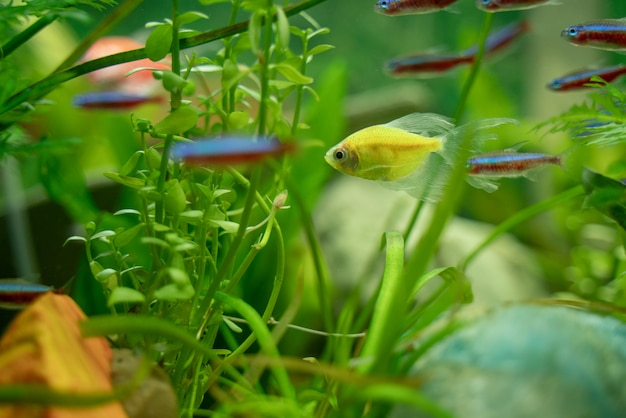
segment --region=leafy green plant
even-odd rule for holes
[[[309,214],[327,175],[318,166],[293,163],[297,155],[250,167],[224,168],[188,166],[169,157],[175,142],[217,135],[273,136],[299,144],[305,160],[317,140],[334,142],[342,133],[340,117],[346,70],[331,66],[321,81],[311,77],[309,64],[334,47],[322,41],[329,32],[304,11],[324,0],[278,3],[271,0],[199,0],[192,11],[181,12],[179,0],[172,0],[172,15],[146,24],[149,34],[144,48],[75,64],[83,51],[141,2],[128,0],[88,36],[55,72],[37,80],[23,79],[3,84],[0,99],[0,155],[27,157],[32,150],[47,152],[72,146],[75,140],[29,143],[20,125],[45,96],[68,80],[111,65],[146,58],[156,61],[171,56],[171,70],[153,71],[169,96],[170,112],[159,120],[130,115],[140,145],[118,169],[103,173],[132,196],[132,203],[111,214],[97,213],[93,206],[61,193],[69,187],[61,180],[76,177],[68,165],[43,157],[47,188],[85,228],[85,233],[67,239],[84,243],[88,270],[79,280],[96,280],[105,296],[107,311],[83,323],[84,335],[109,335],[116,346],[136,348],[165,369],[179,397],[181,416],[385,416],[396,403],[404,403],[442,418],[449,415],[419,393],[420,378],[408,375],[412,365],[432,346],[465,324],[453,319],[432,333],[425,333],[437,319],[474,300],[467,268],[495,239],[544,212],[572,203],[596,210],[594,222],[614,222],[623,238],[624,216],[624,184],[586,168],[568,189],[519,210],[501,223],[456,265],[430,267],[444,230],[459,209],[469,151],[459,153],[449,185],[415,248],[406,253],[405,240],[425,213],[418,202],[403,232],[389,231],[384,234],[385,270],[376,293],[362,306],[357,288],[334,310],[333,285]],[[615,87],[597,79],[601,92],[590,94],[590,101],[544,123],[553,133],[565,131],[584,146],[620,144],[624,129],[626,96]],[[17,68],[10,55],[53,20],[73,16],[73,6],[106,6],[113,2],[80,2],[31,1],[22,6],[5,7],[0,14],[7,41],[1,63],[8,70],[2,77],[8,81]],[[316,313],[323,328],[324,346],[308,361],[282,356],[279,343],[297,312],[304,290],[291,279],[306,273],[314,277]],[[460,91],[454,118],[462,121],[479,74],[494,14],[486,13],[478,41],[478,53]],[[614,278],[589,298],[624,304],[623,260],[616,262]],[[222,27],[204,33],[192,28],[208,19],[217,3],[230,3],[229,21]],[[289,263],[295,251],[289,244],[303,229],[307,254]],[[42,402],[68,403],[65,394],[41,393]],[[220,44],[218,51],[206,56],[191,49],[209,43]],[[40,19],[21,32],[12,25],[30,15]],[[295,286],[293,303],[285,302],[285,285]],[[282,319],[274,320],[281,299],[286,306]],[[427,284],[436,289],[417,305]],[[303,372],[307,377],[298,382],[291,373]],[[72,188],[85,190],[84,184],[72,183]]]

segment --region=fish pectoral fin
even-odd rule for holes
[[[471,186],[476,188],[481,189],[489,193],[495,192],[499,188],[499,184],[495,180],[494,178],[485,177],[467,176],[466,179]]]

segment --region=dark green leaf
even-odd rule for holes
[[[171,24],[164,23],[166,24],[161,24],[155,27],[146,40],[146,54],[151,61],[158,61],[166,57],[170,51],[173,37],[173,29]]]
[[[182,133],[193,128],[196,124],[199,118],[197,111],[189,106],[183,106],[171,113],[153,127],[158,134],[172,135]]]

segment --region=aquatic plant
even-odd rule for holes
[[[32,2],[3,8],[3,28],[15,33],[3,47],[4,82],[0,96],[0,156],[30,157],[37,150],[46,174],[41,178],[52,198],[61,203],[77,222],[85,225],[85,233],[68,238],[84,244],[87,263],[76,279],[80,287],[87,280],[100,286],[77,293],[76,299],[104,295],[81,327],[85,336],[109,336],[113,345],[136,349],[166,370],[178,395],[181,416],[385,416],[395,403],[404,403],[438,417],[449,415],[419,393],[420,377],[407,375],[413,363],[432,346],[464,324],[452,320],[424,338],[424,332],[439,316],[473,300],[472,287],[465,270],[494,240],[541,213],[570,204],[591,208],[617,223],[617,236],[624,236],[624,183],[584,168],[571,172],[574,185],[541,201],[523,207],[497,225],[486,239],[454,265],[430,267],[443,231],[459,209],[474,131],[461,129],[442,193],[416,247],[405,253],[405,241],[419,219],[426,216],[419,201],[404,231],[384,232],[385,272],[373,297],[362,306],[357,289],[334,311],[334,290],[310,213],[327,175],[322,152],[338,140],[343,82],[341,69],[332,66],[318,81],[311,77],[309,64],[334,47],[322,42],[328,31],[305,12],[324,0],[306,0],[296,3],[267,0],[199,0],[190,11],[183,12],[179,0],[172,0],[171,15],[145,25],[150,30],[145,47],[79,63],[80,55],[142,1],[126,0],[83,41],[53,73],[34,80],[14,77],[19,68],[10,55],[53,20],[74,16],[73,6],[106,6],[112,1]],[[171,69],[150,70],[167,93],[170,106],[167,115],[153,119],[134,113],[129,117],[139,142],[118,169],[103,174],[125,190],[126,204],[111,214],[97,211],[80,176],[53,153],[76,145],[76,140],[28,142],[20,123],[43,105],[45,96],[73,78],[116,64],[147,58],[156,62],[169,56]],[[600,91],[589,95],[589,101],[539,126],[570,133],[574,146],[616,146],[624,135],[624,94],[616,86],[597,80]],[[248,165],[223,166],[190,164],[171,150],[196,138],[235,137],[241,150],[234,149],[235,162],[246,150],[246,141],[264,140],[298,150],[294,155],[273,149],[279,157]],[[324,347],[305,360],[285,356],[278,346],[303,300],[303,275],[314,276],[315,315],[319,318]],[[457,94],[454,122],[462,125],[486,53],[490,52],[489,38],[495,14],[484,12],[483,25],[471,51],[470,70]],[[609,260],[617,265],[609,286],[598,285],[588,299],[624,305],[623,261]],[[223,27],[202,32],[198,29],[220,3],[229,3],[229,20]],[[304,230],[307,256],[290,257],[298,253],[289,243]],[[17,18],[40,16],[36,23],[21,31],[13,26]],[[428,283],[438,288],[419,304],[414,301]],[[204,44],[221,45],[211,53],[195,49]],[[290,301],[284,292],[287,280],[294,295]],[[590,263],[581,251],[574,263]],[[67,189],[80,191],[68,196]]]

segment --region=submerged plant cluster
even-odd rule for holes
[[[23,56],[16,57],[35,35],[57,21],[71,21],[84,15],[84,8],[104,9],[116,2],[82,0],[58,2],[41,0],[1,6],[0,159],[37,160],[44,188],[85,230],[67,239],[66,245],[83,244],[87,260],[75,279],[82,293],[76,300],[97,300],[93,318],[83,323],[84,334],[109,336],[113,346],[134,349],[165,370],[178,396],[180,416],[386,416],[398,402],[443,418],[449,414],[419,393],[420,379],[409,372],[413,364],[431,347],[464,324],[452,321],[425,336],[424,332],[443,312],[451,312],[474,299],[466,268],[495,240],[543,212],[574,204],[603,216],[597,222],[612,226],[621,240],[626,228],[626,185],[612,172],[601,174],[579,165],[569,172],[575,185],[518,211],[500,224],[456,265],[430,266],[448,221],[458,212],[476,129],[459,130],[458,150],[446,164],[446,183],[416,247],[405,253],[405,240],[425,214],[420,200],[403,232],[384,233],[385,271],[374,297],[362,305],[357,289],[344,301],[333,300],[333,285],[310,214],[328,175],[322,153],[344,134],[335,122],[342,110],[342,78],[329,69],[319,81],[310,74],[310,62],[323,60],[334,47],[323,42],[329,31],[306,12],[324,0],[283,1],[263,0],[199,0],[184,12],[180,0],[171,0],[171,15],[150,23],[144,47],[81,62],[87,49],[142,4],[142,0],[125,0],[87,36],[53,72],[33,81],[20,75]],[[115,65],[147,58],[162,66],[135,69],[152,72],[169,104],[168,112],[146,118],[139,109],[130,114],[131,127],[138,140],[117,170],[106,170],[103,175],[123,188],[126,205],[109,214],[95,208],[78,167],[68,165],[67,151],[82,145],[80,138],[32,137],[26,123],[56,105],[45,98],[75,78]],[[626,95],[617,87],[591,74],[589,101],[541,124],[537,129],[571,136],[572,147],[619,146],[626,131]],[[453,120],[461,124],[484,58],[516,40],[529,27],[523,22],[492,33],[493,2],[481,2],[485,20],[476,45],[452,55],[421,54],[394,60],[395,64],[437,75],[461,63],[471,66],[460,93]],[[587,298],[585,306],[618,316],[626,304],[623,257],[601,255],[616,267],[590,292],[561,285],[557,289]],[[172,152],[199,139],[230,138],[241,147],[224,166],[205,154],[193,164]],[[321,349],[299,351],[296,358],[285,355],[281,342],[289,328],[322,336]],[[247,139],[275,144],[278,157],[239,165]],[[292,324],[303,304],[322,331],[303,329]],[[204,24],[218,8],[228,6],[228,21],[209,31]],[[376,8],[402,7],[402,14],[410,14],[411,1],[379,1]],[[578,271],[594,261],[584,258],[584,248],[574,262]],[[438,287],[418,304],[414,298],[433,283]],[[437,11],[454,2],[446,1],[439,7],[429,4],[427,12]],[[623,252],[621,243],[605,252]],[[561,299],[553,304],[575,304]]]

